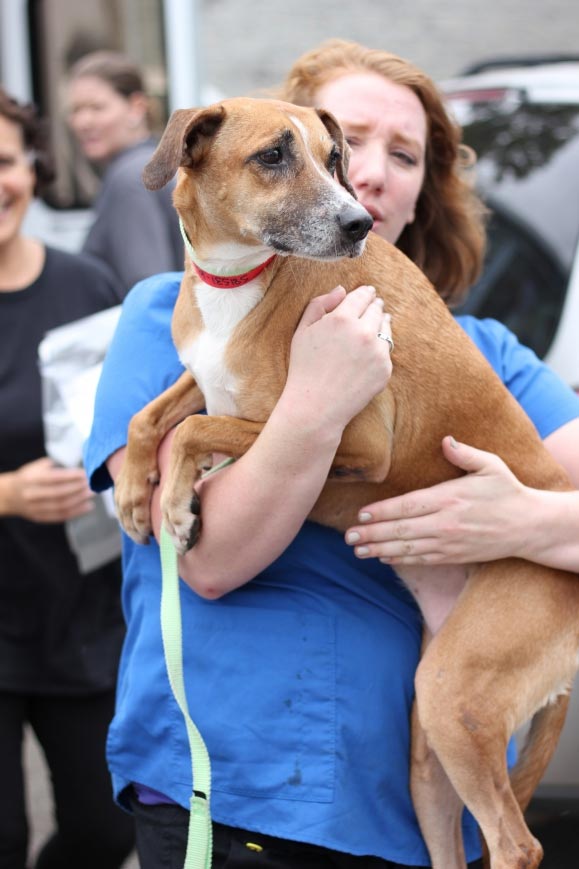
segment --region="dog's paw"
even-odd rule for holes
[[[188,505],[183,506],[168,498],[161,500],[161,509],[164,525],[172,539],[179,555],[183,555],[191,549],[197,542],[201,529],[200,502],[198,496],[194,493]]]
[[[151,501],[154,488],[158,480],[158,475],[151,474],[146,478],[140,478],[131,477],[121,471],[115,483],[114,496],[118,519],[123,529],[134,542],[147,545],[152,532],[151,509]]]

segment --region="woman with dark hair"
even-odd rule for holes
[[[92,498],[83,469],[57,467],[45,454],[37,347],[48,330],[120,303],[116,280],[104,265],[88,257],[58,251],[22,234],[22,225],[33,196],[52,179],[52,162],[46,150],[45,132],[33,107],[13,101],[0,87],[0,679],[0,869],[23,869],[27,864],[28,836],[22,750],[24,727],[31,726],[42,748],[49,768],[55,804],[56,831],[44,845],[35,866],[45,869],[85,866],[113,869],[119,867],[133,846],[133,823],[112,803],[105,759],[106,731],[113,712],[116,675],[124,629],[120,601],[121,570],[118,560],[83,576],[66,538],[65,522],[92,510]]]
[[[110,51],[98,51],[80,58],[70,70],[68,81],[68,110],[69,124],[85,156],[102,171],[102,185],[94,207],[95,219],[82,248],[106,262],[119,278],[125,294],[138,280],[158,272],[181,269],[183,265],[183,244],[172,203],[170,186],[156,192],[146,191],[141,178],[142,170],[154,152],[156,143],[151,131],[149,102],[141,70],[124,55]]]

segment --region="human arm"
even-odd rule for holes
[[[377,332],[390,330],[381,303],[368,288],[361,288],[347,295],[341,287],[315,300],[308,307],[293,339],[287,383],[281,397],[253,447],[233,465],[207,478],[200,484],[203,524],[200,540],[190,552],[180,559],[180,575],[199,593],[209,598],[217,597],[248,581],[277,557],[293,539],[316,500],[325,482],[344,427],[386,383],[391,371],[388,343],[376,339]],[[122,461],[122,453],[116,453],[106,464],[113,479]],[[158,500],[164,477],[153,501],[153,517],[157,534],[159,529]],[[161,472],[166,464],[169,444],[164,444],[159,456]]]
[[[457,442],[447,436],[441,446],[448,461],[467,472],[466,476],[366,507],[360,512],[365,521],[348,531],[346,537],[360,557],[377,557],[390,565],[464,563],[493,560],[505,557],[520,557],[548,566],[579,572],[579,491],[561,492],[542,491],[523,485],[499,457]],[[579,487],[579,420],[573,420],[558,429],[545,439],[545,446],[566,469],[573,484]]]
[[[0,473],[0,516],[15,516],[39,523],[56,523],[63,522],[86,513],[93,509],[93,499],[84,470],[58,467],[51,459],[44,457],[28,463],[13,471]]]

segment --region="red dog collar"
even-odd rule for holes
[[[195,261],[195,254],[181,218],[179,218],[179,225],[183,239],[192,264],[199,278],[205,283],[213,287],[222,289],[235,288],[245,285],[256,277],[275,259],[276,255],[274,254],[265,261],[253,269],[245,273],[225,275],[218,275],[212,274],[200,268]]]
[[[245,273],[234,275],[214,275],[202,269],[192,260],[192,264],[197,274],[203,282],[213,287],[224,289],[232,288],[236,288],[248,283],[255,278],[276,258],[275,254],[253,269]]]

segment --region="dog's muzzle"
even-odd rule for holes
[[[371,229],[373,225],[373,219],[369,213],[360,205],[352,205],[346,207],[339,212],[337,219],[340,231],[344,240],[351,243],[355,243],[363,240]]]

